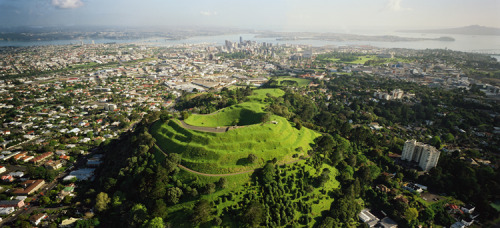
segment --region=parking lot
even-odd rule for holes
[[[443,197],[433,193],[428,192],[425,192],[421,193],[421,198],[425,200],[425,201],[429,203],[433,203],[441,200],[444,199]]]

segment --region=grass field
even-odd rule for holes
[[[365,62],[369,60],[373,60],[377,59],[377,56],[371,55],[369,56],[362,56],[357,59],[359,60],[352,61],[347,63],[358,64],[364,64]]]
[[[280,97],[284,95],[285,93],[283,90],[279,89],[258,89],[260,90],[255,90],[253,95],[247,97],[251,100],[256,101],[263,103],[265,102],[262,100],[266,98],[268,93],[273,96],[276,97]]]
[[[275,79],[281,84],[282,81],[285,80],[290,80],[295,81],[297,82],[299,87],[303,87],[309,85],[309,82],[310,84],[311,80],[301,78],[287,77],[279,77]]]
[[[238,125],[248,125],[244,127],[221,133],[202,132],[183,128],[179,120],[172,120],[165,122],[157,122],[151,127],[151,132],[160,148],[167,153],[177,153],[182,155],[182,165],[199,172],[215,174],[240,172],[254,169],[263,166],[264,162],[276,158],[282,163],[296,160],[298,156],[305,155],[311,148],[311,144],[320,134],[304,127],[299,130],[292,126],[285,118],[273,115],[270,122],[260,123],[261,117],[264,113],[266,93],[275,96],[284,96],[284,91],[277,89],[262,89],[249,96],[250,101],[229,107],[208,115],[193,115],[184,121],[191,125],[212,127],[233,125],[234,121],[238,121]],[[258,158],[257,162],[250,163],[246,160],[249,154],[255,154]]]
[[[344,62],[345,63],[356,64],[363,64],[367,61],[370,60],[374,60],[378,59],[378,57],[374,55],[368,55],[366,56],[359,56],[357,60],[352,61],[348,62]],[[340,58],[328,58],[327,60],[334,62],[343,62],[343,61],[340,60]]]

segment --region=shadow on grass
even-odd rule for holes
[[[249,162],[247,158],[242,158],[238,159],[236,164],[238,165],[245,166],[249,165],[252,163],[250,162]]]

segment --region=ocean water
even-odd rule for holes
[[[135,43],[158,46],[171,46],[181,44],[194,44],[207,43],[217,45],[223,45],[226,39],[238,43],[240,35],[245,40],[252,40],[261,43],[263,42],[275,44],[302,44],[317,47],[328,45],[337,46],[362,45],[367,45],[385,48],[433,49],[447,49],[459,51],[482,53],[500,56],[500,36],[459,35],[435,34],[390,33],[387,35],[392,35],[404,37],[423,38],[437,38],[443,36],[453,37],[456,41],[440,41],[430,40],[416,41],[394,42],[355,41],[335,41],[313,40],[277,40],[278,37],[268,38],[256,38],[256,34],[240,34],[209,36],[197,36],[179,40],[171,40],[160,38],[153,38],[138,40],[122,40],[100,39],[94,40],[95,44],[108,43]],[[92,43],[92,40],[57,40],[53,41],[31,41],[27,42],[19,41],[0,41],[0,46],[30,46],[80,44],[80,42],[87,44]],[[365,34],[368,35],[375,35],[373,34]]]

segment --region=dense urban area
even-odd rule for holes
[[[432,50],[386,49],[369,46],[312,47],[307,45],[260,43],[240,38],[220,46],[209,44],[186,44],[163,47],[141,44],[87,44],[23,47],[0,47],[0,227],[359,227],[491,227],[500,222],[500,62],[487,55],[439,49]]]

